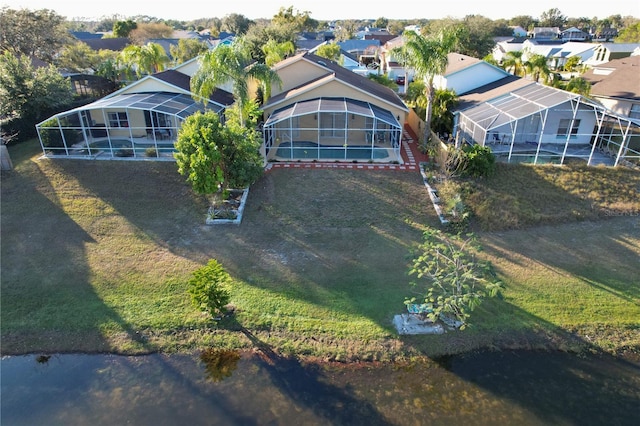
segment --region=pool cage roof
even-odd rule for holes
[[[218,113],[226,107],[209,100],[206,106],[200,101],[194,100],[190,95],[166,92],[156,93],[149,93],[123,94],[101,99],[86,105],[67,111],[58,114],[53,117],[59,117],[68,115],[84,110],[93,110],[110,108],[119,109],[131,109],[146,110],[171,115],[177,116],[183,119],[193,114],[198,111],[203,112],[207,109],[212,110]]]
[[[392,126],[400,128],[401,126],[396,118],[388,111],[377,106],[373,105],[368,102],[345,98],[328,98],[322,97],[309,100],[300,101],[288,106],[284,107],[273,112],[265,123],[264,127],[269,127],[289,118],[299,116],[317,113],[328,112],[334,113],[341,112],[375,118]]]
[[[568,101],[582,98],[578,94],[567,92],[536,84],[531,84],[494,99],[458,112],[462,116],[488,131],[556,106],[560,105]],[[584,97],[580,102],[585,102]]]

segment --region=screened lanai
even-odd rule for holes
[[[569,159],[578,159],[592,165],[640,164],[640,122],[621,116],[582,96],[538,84],[531,84],[499,97],[456,113],[454,132],[459,142],[489,146],[499,159],[510,162],[543,163],[563,164]]]
[[[270,115],[264,125],[264,151],[268,161],[314,160],[394,162],[401,162],[400,145],[402,129],[398,119],[389,111],[367,102],[346,98],[332,98],[323,97],[297,102],[277,110]]]
[[[164,92],[156,93],[121,94],[101,99],[90,104],[57,114],[40,123],[36,127],[43,151],[46,156],[68,156],[94,158],[103,157],[141,157],[172,158],[174,150],[174,143],[178,130],[185,118],[199,111],[211,110],[221,114],[225,106],[210,101],[205,105],[186,94]]]

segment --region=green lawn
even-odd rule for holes
[[[126,353],[193,350],[206,347],[251,348],[263,343],[282,353],[341,360],[364,359],[388,360],[417,355],[433,356],[483,347],[582,347],[586,344],[617,352],[640,349],[640,299],[639,288],[640,226],[633,206],[617,196],[618,188],[599,202],[599,212],[615,208],[618,216],[587,215],[593,204],[573,202],[553,218],[554,227],[543,226],[545,214],[518,230],[480,231],[486,256],[494,263],[506,285],[502,298],[488,302],[475,312],[470,329],[441,336],[398,337],[391,324],[393,315],[404,311],[403,299],[410,294],[407,272],[410,251],[420,240],[423,229],[439,224],[418,172],[342,170],[271,169],[251,189],[241,226],[205,226],[206,202],[193,195],[173,163],[113,161],[40,160],[36,141],[8,147],[16,170],[2,173],[2,275],[1,302],[2,350],[4,354],[46,351],[106,351]],[[185,285],[192,271],[215,257],[235,279],[232,295],[235,315],[216,326],[191,307]],[[608,186],[582,188],[596,181],[585,170],[582,185],[559,184],[572,169],[556,168],[559,177],[538,176],[533,184],[544,184],[550,200],[574,199],[609,190]],[[617,174],[615,185],[640,189],[637,174]],[[479,208],[476,223],[485,220]]]

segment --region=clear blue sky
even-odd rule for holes
[[[0,0],[0,6],[7,6],[14,9],[24,8],[33,10],[50,9],[69,19],[110,17],[117,15],[124,17],[143,15],[166,19],[189,20],[200,18],[223,17],[232,13],[241,14],[251,19],[262,18],[270,18],[277,13],[280,8],[292,6],[297,10],[310,12],[312,18],[319,20],[344,19],[360,19],[384,17],[390,19],[408,19],[417,18],[434,19],[446,17],[462,18],[467,15],[482,15],[491,19],[508,18],[520,15],[528,15],[538,19],[543,12],[557,7],[563,15],[570,17],[605,18],[612,15],[632,16],[640,18],[640,0],[611,0],[603,2],[579,0],[565,0],[561,2],[554,0],[521,1],[507,0],[455,0],[415,1],[371,0],[367,1],[347,0],[298,0],[286,2],[262,0],[188,0],[183,2],[164,0],[151,1],[129,0],[117,0],[80,2],[76,0]]]

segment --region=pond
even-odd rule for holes
[[[200,354],[131,356],[62,354],[49,356],[35,355],[4,357],[1,362],[1,425],[178,425],[420,425],[424,424],[507,425],[635,425],[640,424],[640,364],[602,355],[577,356],[565,353],[531,352],[484,352],[407,365],[377,364],[308,364],[281,358],[272,353],[248,354],[210,350]]]

